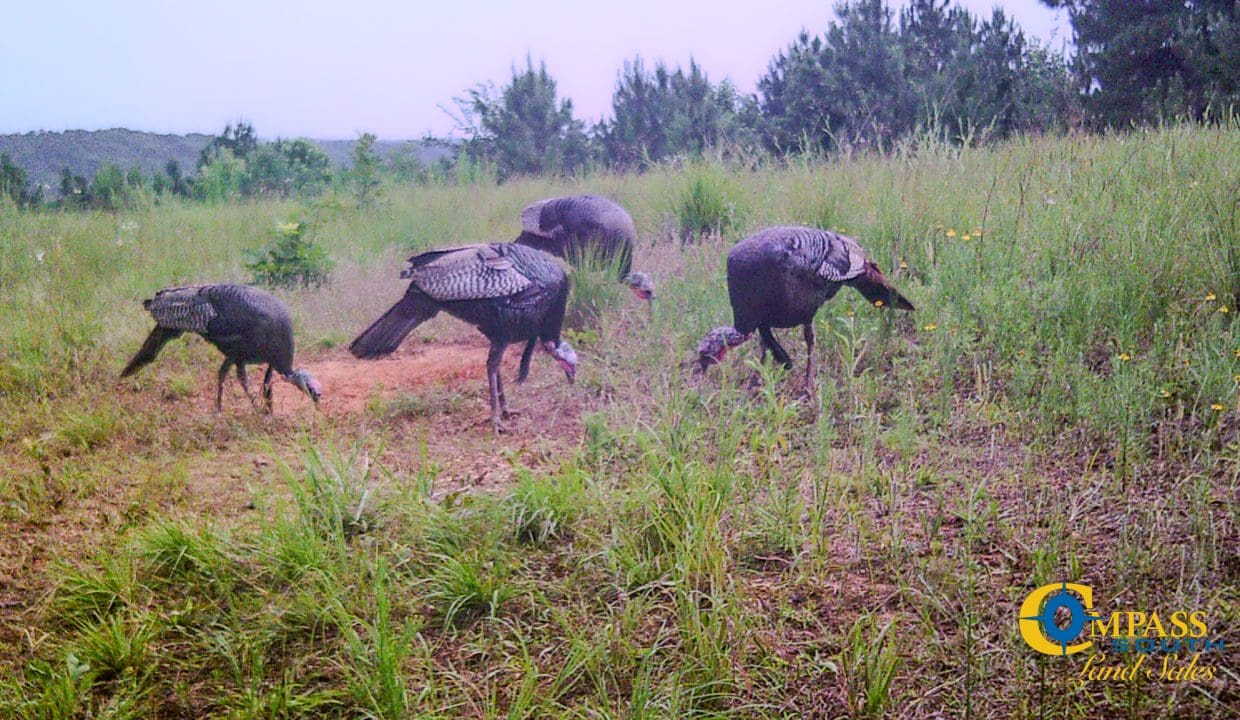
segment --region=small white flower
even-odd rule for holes
[[[45,251],[40,251],[36,253],[35,258],[37,263],[42,264],[44,260],[45,255]]]

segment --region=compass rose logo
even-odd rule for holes
[[[1080,652],[1092,646],[1092,641],[1074,642],[1080,637],[1089,621],[1099,617],[1092,609],[1093,605],[1092,587],[1073,583],[1062,582],[1058,584],[1050,584],[1035,589],[1022,603],[1018,618],[1021,635],[1030,647],[1043,654],[1065,656]],[[1062,611],[1066,611],[1068,622],[1062,627],[1056,621],[1056,615]]]

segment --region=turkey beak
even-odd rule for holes
[[[308,396],[312,401],[317,410],[319,407],[319,402],[322,394],[322,390],[317,380],[301,371],[294,375],[294,385]]]

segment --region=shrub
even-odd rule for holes
[[[260,249],[246,251],[246,268],[251,271],[256,284],[284,288],[307,287],[319,287],[327,282],[334,265],[324,249],[305,238],[306,223],[302,222],[281,223],[277,228],[274,240]]]

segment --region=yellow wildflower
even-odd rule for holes
[[[1207,302],[1212,302],[1216,300],[1216,294],[1212,291],[1207,293],[1204,299]]]
[[[1125,352],[1123,352],[1118,355],[1118,360],[1126,362],[1131,360],[1131,356]]]
[[[1219,411],[1224,411],[1224,405],[1216,402],[1211,404],[1210,407],[1212,410]]]
[[[1163,389],[1160,391],[1160,395],[1164,398],[1169,398],[1171,397],[1171,393],[1168,389]]]
[[[1235,358],[1240,359],[1240,348],[1238,348],[1234,350],[1233,354]]]
[[[845,317],[851,318],[855,315],[854,311],[850,309],[850,310],[845,311]]]
[[[1230,311],[1228,307],[1229,306],[1223,305],[1218,308],[1217,312],[1224,314],[1226,314],[1230,312]]]
[[[961,238],[962,240],[967,241],[972,239],[972,237],[969,233],[965,233]]]
[[[979,238],[983,236],[983,231],[979,229],[976,229],[972,231],[973,236],[979,237]]]
[[[923,326],[923,330],[927,332],[932,332],[938,329],[938,325],[935,323],[928,323]]]
[[[885,306],[885,302],[883,300],[879,299],[880,300],[875,300],[873,304],[874,304],[875,307],[881,308]]]
[[[956,237],[958,235],[957,234],[956,230],[952,229],[948,229],[945,233],[947,237],[952,238]]]
[[[899,265],[900,269],[908,269],[908,264],[906,260],[902,259]]]
[[[1240,384],[1240,374],[1237,374],[1233,376],[1233,381],[1238,384]]]

